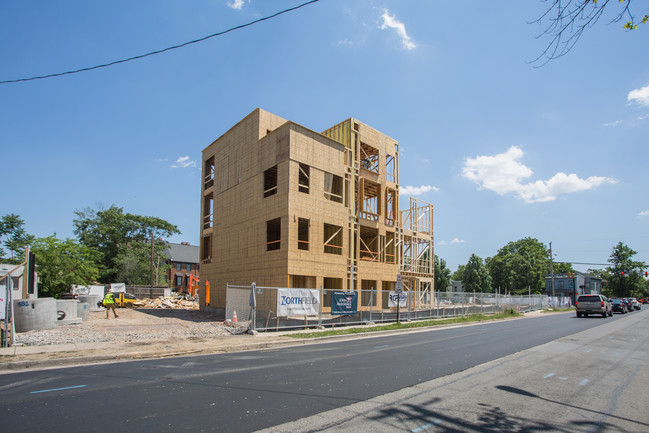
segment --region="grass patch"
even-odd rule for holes
[[[512,309],[503,312],[491,315],[478,314],[446,319],[434,319],[422,321],[408,322],[398,322],[385,325],[353,327],[305,333],[297,333],[288,336],[295,338],[317,338],[342,335],[347,335],[372,332],[429,327],[453,324],[476,322],[490,321],[521,316],[521,314]]]
[[[567,308],[551,308],[543,310],[542,311],[543,313],[562,312],[574,311],[575,310],[574,307],[569,307]]]

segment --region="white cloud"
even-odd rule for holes
[[[197,165],[195,160],[191,160],[189,156],[182,156],[184,157],[179,157],[175,162],[175,163],[171,165],[171,168],[179,168],[196,167]]]
[[[402,22],[398,21],[395,17],[390,15],[387,9],[384,9],[382,16],[383,22],[380,28],[383,30],[388,28],[396,30],[397,33],[401,40],[403,47],[407,50],[413,50],[416,46],[416,45],[407,34],[405,26]]]
[[[421,186],[403,186],[399,188],[399,194],[406,196],[417,196],[425,193],[430,191],[434,191],[436,192],[440,190],[437,187],[428,185],[423,185]]]
[[[540,180],[533,182],[523,183],[523,180],[532,176],[533,170],[519,162],[524,154],[523,150],[517,146],[512,146],[506,152],[492,156],[478,156],[474,158],[466,158],[462,174],[466,178],[477,183],[481,189],[491,190],[500,195],[512,193],[528,203],[551,201],[556,199],[558,195],[578,192],[590,189],[605,183],[615,183],[615,179],[598,176],[592,176],[586,179],[579,178],[576,174],[567,174],[560,172],[548,180]]]
[[[439,245],[458,244],[462,243],[466,243],[466,241],[458,238],[457,237],[449,241],[441,241],[437,244]]]
[[[244,0],[234,0],[230,2],[227,2],[227,6],[228,6],[233,9],[241,10],[244,4]]]
[[[638,218],[643,217],[649,217],[649,210],[645,210],[647,211],[643,211],[638,214]]]
[[[640,106],[649,106],[649,84],[647,86],[637,89],[630,91],[627,97],[629,103],[633,102],[637,102]]]
[[[602,124],[602,126],[607,127],[615,127],[622,124],[624,122],[621,120],[615,120],[617,121],[609,122]]]

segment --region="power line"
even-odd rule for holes
[[[39,76],[9,80],[0,81],[0,84],[5,84],[29,81],[56,77],[99,69],[139,59],[173,50],[204,41],[214,37],[223,35],[233,31],[248,27],[263,21],[269,20],[283,14],[294,11],[303,7],[321,1],[319,0],[311,0],[297,6],[283,10],[274,14],[219,32],[194,40],[144,54],[135,56],[98,65],[69,71]]]

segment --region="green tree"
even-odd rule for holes
[[[151,249],[150,242],[133,241],[120,247],[115,262],[117,271],[116,280],[131,285],[146,285],[150,284],[151,261]],[[169,267],[168,264],[163,263],[165,258],[166,243],[159,240],[154,243],[154,261],[153,266],[154,278],[153,285],[160,286]]]
[[[35,239],[31,248],[36,260],[36,269],[39,279],[39,292],[40,296],[58,297],[60,293],[69,292],[72,284],[87,285],[95,282],[99,273],[95,263],[98,253],[94,250],[81,244],[73,239],[60,240],[53,235],[48,237]]]
[[[483,259],[475,254],[472,254],[464,269],[462,276],[462,282],[465,292],[491,292],[492,288],[491,287],[492,279],[487,268],[484,263]]]
[[[151,261],[156,262],[156,254],[161,255],[164,248],[156,248],[155,244],[159,240],[180,232],[176,226],[160,218],[137,215],[123,212],[123,208],[113,205],[107,209],[94,210],[90,208],[75,211],[76,217],[73,221],[75,233],[82,244],[95,249],[101,254],[98,263],[100,271],[100,281],[104,283],[116,282],[121,267],[123,273],[125,269],[136,270],[141,266],[133,266],[130,262],[133,258],[137,257],[144,261],[144,255],[140,254],[141,244],[149,243],[149,254],[146,262],[151,270]],[[150,241],[154,239],[153,258],[151,254]],[[128,252],[128,248],[137,248],[137,251]]]
[[[24,260],[25,250],[27,246],[31,243],[34,237],[26,233],[24,229],[24,221],[18,214],[5,214],[0,220],[0,259],[12,263],[20,263]],[[2,248],[4,245],[10,254],[9,257],[4,257],[6,253]]]
[[[550,272],[549,250],[540,242],[536,239],[528,237],[517,241],[509,243],[498,251],[494,257],[487,259],[487,267],[492,278],[492,285],[515,294],[523,294],[528,292],[528,288],[534,293],[541,293],[545,287],[545,278]]]
[[[613,249],[608,261],[612,265],[607,268],[608,276],[608,283],[607,292],[612,293],[616,296],[620,297],[637,296],[642,293],[644,286],[643,272],[648,265],[644,262],[632,260],[634,256],[638,253],[620,241]]]
[[[541,53],[534,61],[545,63],[551,60],[559,58],[567,54],[578,42],[584,31],[594,26],[607,13],[611,14],[607,21],[614,22],[623,22],[623,29],[629,31],[637,29],[639,24],[646,24],[649,20],[649,15],[645,13],[637,14],[632,6],[633,0],[620,0],[613,2],[609,0],[552,0],[543,15],[534,22],[539,24],[547,23],[545,29],[540,36],[549,38],[549,42]]]
[[[464,271],[465,269],[465,265],[458,265],[458,267],[456,271],[452,274],[451,279],[455,281],[462,281],[464,277],[463,276]]]
[[[434,258],[434,287],[435,291],[446,291],[451,284],[451,271],[447,266],[445,260],[435,255]]]

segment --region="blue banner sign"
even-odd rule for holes
[[[331,315],[352,315],[357,313],[357,309],[358,297],[356,292],[343,292],[333,291],[331,301]]]

